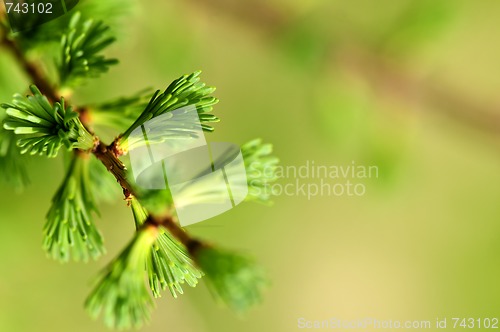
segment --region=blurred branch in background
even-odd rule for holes
[[[270,32],[277,32],[281,30],[285,27],[293,23],[292,20],[293,15],[291,10],[280,8],[281,9],[276,8],[265,1],[243,1],[221,0],[191,0],[191,2],[202,5],[214,11],[231,17],[240,22],[244,22],[256,28],[261,28],[265,31]]]
[[[423,110],[436,111],[464,125],[489,133],[500,134],[500,112],[496,112],[500,103],[479,101],[468,95],[458,91],[434,78],[430,79],[418,77],[406,71],[393,62],[376,55],[357,50],[353,52],[347,51],[334,58],[336,64],[363,79],[368,81],[377,94],[396,99],[407,104],[429,106],[418,108]]]
[[[377,32],[369,32],[370,36],[351,35],[351,31],[339,31],[342,35],[331,36],[323,31],[310,25],[307,29],[317,29],[304,33],[299,26],[303,17],[290,6],[283,8],[266,1],[256,0],[251,1],[205,0],[190,0],[197,5],[205,5],[207,9],[229,17],[238,22],[243,23],[275,40],[281,41],[292,33],[301,34],[293,37],[297,47],[309,47],[311,43],[322,44],[311,46],[315,48],[314,70],[330,74],[340,69],[369,84],[375,93],[381,97],[388,97],[412,106],[427,106],[419,109],[437,112],[463,125],[491,134],[500,134],[500,101],[491,101],[477,100],[476,97],[454,88],[437,77],[420,77],[404,66],[405,49],[433,39],[438,31],[444,27],[452,14],[447,2],[436,3],[432,1],[410,1],[392,21],[384,26],[382,36],[376,36]],[[396,51],[387,49],[390,42],[395,42]],[[299,50],[296,52],[307,52],[307,50]],[[304,40],[307,37],[314,41]],[[332,15],[331,20],[336,20]]]

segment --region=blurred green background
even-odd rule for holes
[[[283,165],[304,165],[308,160],[323,165],[378,165],[379,178],[361,181],[367,186],[365,196],[313,197],[278,195],[272,208],[248,203],[213,219],[188,227],[193,233],[224,246],[252,253],[268,270],[273,283],[260,306],[241,319],[215,304],[203,283],[175,301],[166,294],[158,303],[150,324],[142,331],[211,332],[296,331],[298,319],[323,320],[335,317],[346,320],[370,317],[382,320],[431,320],[447,317],[500,317],[500,157],[498,153],[500,128],[500,30],[498,1],[416,0],[311,0],[167,1],[140,1],[126,20],[111,54],[121,60],[121,64],[99,79],[78,90],[73,100],[86,103],[131,93],[148,86],[163,88],[180,75],[202,68],[204,81],[218,88],[216,94],[221,100],[214,113],[223,119],[208,140],[242,143],[257,136],[273,143]],[[134,230],[132,216],[122,200],[101,205],[102,217],[96,222],[104,234],[109,254],[97,262],[61,265],[47,259],[41,248],[43,219],[63,175],[62,160],[31,159],[31,185],[22,195],[3,185],[0,189],[0,331],[107,331],[101,322],[90,321],[82,306],[95,274],[125,246]],[[0,99],[7,102],[13,93],[25,90],[27,82],[8,54],[0,52]]]

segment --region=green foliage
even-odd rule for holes
[[[151,253],[146,262],[146,268],[150,287],[155,297],[161,297],[161,291],[168,288],[174,298],[177,298],[177,293],[183,294],[182,284],[187,283],[190,287],[195,287],[203,274],[195,265],[184,246],[180,242],[170,235],[166,229],[160,227],[158,238],[151,248]],[[141,227],[147,217],[147,212],[139,203],[136,199],[133,199],[131,205],[136,223],[136,227]]]
[[[251,307],[261,302],[261,293],[268,283],[267,279],[262,269],[250,258],[211,247],[202,247],[195,255],[196,262],[206,274],[209,286],[217,298],[221,300],[230,308],[239,313],[243,313]]]
[[[205,123],[217,122],[221,120],[215,116],[207,113],[212,111],[214,105],[218,103],[218,99],[210,95],[216,90],[212,87],[207,87],[205,83],[200,82],[200,71],[191,74],[183,76],[172,82],[162,94],[159,90],[154,94],[149,103],[142,113],[137,119],[125,132],[122,136],[125,140],[137,128],[154,118],[180,108],[192,105],[196,107],[203,130],[212,131],[215,129]]]
[[[86,301],[85,306],[90,315],[95,319],[102,313],[104,321],[108,327],[121,328],[139,327],[149,320],[151,310],[154,304],[144,282],[144,268],[147,257],[150,255],[150,248],[157,236],[156,229],[145,228],[138,231],[132,241],[118,257],[102,272],[101,277],[94,289]]]
[[[177,299],[177,293],[183,294],[182,284],[186,284],[194,288],[198,283],[198,279],[202,277],[203,273],[196,267],[184,246],[182,245],[165,230],[161,227],[158,239],[152,248],[151,253],[146,264],[148,275],[149,284],[155,297],[161,297],[161,291],[168,288],[173,297]]]
[[[76,261],[86,261],[90,258],[96,259],[105,252],[102,237],[92,220],[92,213],[97,212],[97,208],[95,204],[91,190],[91,184],[89,180],[88,167],[89,160],[81,158],[77,155],[73,155],[72,160],[63,183],[52,200],[52,205],[47,215],[47,220],[44,230],[44,248],[53,259],[65,262],[71,258]]]
[[[4,123],[4,128],[8,130],[12,130],[15,134],[20,136],[17,143],[21,149],[21,153],[28,153],[32,155],[38,154],[53,157],[57,156],[58,151],[63,145],[68,149],[78,149],[87,150],[93,147],[93,137],[85,128],[80,121],[78,117],[78,113],[73,111],[71,107],[66,108],[64,99],[56,103],[52,106],[44,95],[33,84],[30,88],[33,95],[24,97],[19,94],[16,94],[12,103],[2,104],[8,116]]]
[[[262,203],[266,203],[270,202],[272,191],[268,189],[270,184],[277,180],[276,170],[280,159],[272,155],[273,147],[271,144],[264,144],[261,139],[255,139],[243,145],[241,149],[247,172],[248,194],[246,200],[254,200]]]
[[[81,18],[81,13],[77,12],[73,16],[66,31],[61,38],[61,61],[58,66],[60,80],[62,85],[70,85],[80,81],[86,78],[94,78],[105,72],[107,72],[110,66],[118,63],[117,59],[109,59],[102,55],[101,51],[114,42],[116,38],[109,36],[109,27],[104,25],[102,21],[95,21],[91,19],[84,21]]]

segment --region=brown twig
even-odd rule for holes
[[[112,148],[104,144],[97,139],[96,142],[95,147],[92,152],[98,160],[100,160],[106,168],[115,178],[122,188],[126,200],[130,200],[132,196],[135,196],[135,191],[132,185],[128,182],[127,177],[127,171],[125,166],[121,160],[116,156]]]
[[[134,197],[137,197],[136,191],[127,179],[127,170],[124,164],[117,156],[115,146],[116,141],[112,144],[108,146],[96,139],[96,145],[92,152],[98,160],[100,160],[107,169],[115,178],[122,188],[125,199],[129,201]],[[165,227],[170,233],[182,243],[193,256],[203,244],[199,241],[194,239],[182,229],[178,223],[174,219],[173,215],[169,213],[163,216],[156,216],[149,214],[148,218],[144,224],[157,227],[161,226]]]
[[[275,33],[281,31],[283,27],[289,26],[292,15],[291,11],[283,7],[278,9],[267,2],[259,0],[255,1],[214,0],[192,0],[191,2],[196,3],[196,5],[204,5],[208,8],[216,13],[220,13],[224,15],[234,17],[240,22],[244,22],[254,27],[261,27],[265,32]]]
[[[421,105],[425,105],[427,109],[436,111],[461,123],[487,133],[500,134],[500,115],[498,111],[500,104],[495,105],[472,100],[464,94],[459,94],[451,90],[447,85],[435,80],[430,80],[416,77],[392,61],[360,49],[351,50],[338,53],[334,60],[335,64],[366,81],[371,85],[378,95],[388,96],[406,103]]]

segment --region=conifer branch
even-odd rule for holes
[[[215,89],[199,81],[200,72],[182,76],[171,83],[163,93],[157,92],[149,99],[149,93],[142,91],[134,96],[102,104],[100,108],[82,107],[78,109],[65,98],[59,96],[58,87],[54,87],[38,64],[29,60],[17,40],[9,39],[6,26],[2,24],[0,43],[13,54],[34,84],[30,85],[31,95],[16,94],[12,102],[1,105],[7,112],[1,134],[0,157],[17,156],[26,153],[55,157],[62,146],[73,152],[62,184],[54,196],[44,229],[44,248],[50,256],[61,261],[94,259],[105,252],[102,237],[92,221],[92,214],[98,212],[93,196],[93,184],[92,171],[97,169],[89,158],[92,153],[117,180],[133,213],[137,230],[134,238],[121,254],[108,265],[86,302],[86,308],[93,317],[102,314],[108,326],[121,328],[138,327],[149,319],[150,311],[154,305],[143,280],[146,269],[152,294],[158,298],[162,290],[169,289],[173,297],[183,293],[181,283],[195,286],[205,273],[214,293],[234,310],[244,310],[259,300],[264,279],[259,268],[247,257],[220,250],[205,242],[193,237],[179,225],[171,200],[161,200],[164,210],[154,210],[154,199],[136,188],[124,164],[119,157],[130,150],[130,136],[135,130],[156,117],[164,116],[171,121],[164,127],[156,122],[160,130],[156,138],[159,142],[185,135],[196,135],[192,132],[199,127],[206,131],[214,131],[208,123],[218,122],[219,118],[209,113],[219,100],[210,95]],[[59,63],[60,85],[76,83],[104,72],[117,61],[104,57],[100,52],[114,41],[114,37],[105,35],[108,29],[101,21],[80,20],[80,14],[74,14],[61,41],[61,58]],[[101,117],[105,121],[114,121],[123,115],[124,107],[128,112],[117,125],[127,124],[128,128],[109,145],[104,144],[91,130],[91,111],[109,112]],[[244,146],[245,167],[260,169],[273,166],[276,160],[269,157],[270,146],[254,141]],[[183,116],[188,112],[184,107],[194,109],[199,120],[189,124]],[[247,179],[256,183],[256,189],[268,183],[255,174]],[[259,195],[257,191],[248,196],[266,202],[269,197]]]

